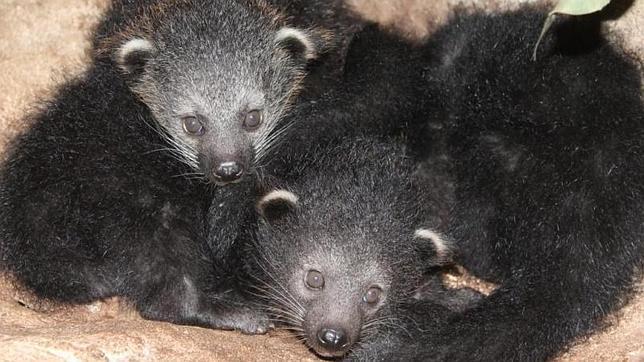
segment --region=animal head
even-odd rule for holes
[[[130,24],[126,29],[109,40],[114,60],[126,78],[131,88],[149,108],[177,156],[212,182],[220,184],[238,181],[244,173],[248,173],[254,164],[264,156],[277,137],[272,131],[288,109],[304,75],[307,62],[316,57],[325,45],[325,33],[313,30],[290,27],[279,14],[260,1],[162,0]]]
[[[339,198],[329,194],[313,192],[301,198],[287,190],[275,190],[264,196],[257,205],[262,220],[258,228],[254,250],[257,256],[252,269],[260,282],[258,288],[266,297],[267,308],[277,321],[295,332],[317,354],[324,357],[338,357],[349,353],[352,347],[374,335],[397,325],[395,310],[403,302],[410,299],[421,278],[428,269],[439,264],[449,256],[449,247],[437,233],[428,229],[413,230],[416,223],[415,214],[405,214],[405,207],[398,212],[391,210],[397,207],[377,198],[384,195],[375,195],[368,201],[360,198],[364,194],[348,189]],[[347,199],[343,197],[354,192],[358,199]]]

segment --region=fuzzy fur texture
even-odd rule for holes
[[[460,263],[477,275],[499,282],[500,288],[471,309],[458,313],[448,313],[430,301],[420,301],[407,310],[412,321],[397,333],[369,344],[356,359],[477,361],[502,360],[542,360],[551,358],[577,338],[598,329],[604,317],[619,308],[630,295],[644,262],[642,235],[643,178],[644,112],[640,90],[641,76],[635,62],[601,36],[600,24],[594,16],[559,22],[542,45],[537,63],[530,61],[530,50],[546,13],[526,8],[515,12],[494,14],[460,14],[434,36],[431,46],[436,57],[427,76],[431,123],[441,127],[428,127],[426,140],[442,139],[454,166],[456,199],[447,233],[458,245]]]
[[[42,84],[35,82],[25,82],[25,79],[33,78],[34,74],[33,69],[41,70],[43,68],[43,63],[51,62],[52,54],[54,59],[68,59],[58,53],[63,53],[60,49],[67,49],[72,47],[81,40],[76,37],[71,37],[63,42],[59,41],[50,42],[56,44],[55,49],[49,45],[35,48],[46,53],[49,57],[41,57],[39,53],[30,53],[32,45],[25,51],[22,59],[16,56],[16,44],[32,44],[37,37],[40,42],[42,37],[41,32],[32,31],[30,27],[20,27],[12,26],[12,32],[19,31],[25,35],[16,40],[12,37],[8,36],[4,40],[11,39],[11,42],[6,42],[6,50],[5,54],[9,57],[2,59],[5,65],[4,69],[9,69],[5,76],[9,78],[9,82],[3,82],[6,90],[4,100],[11,100],[4,103],[5,107],[5,115],[10,111],[17,114],[18,110],[15,104],[23,104],[24,98],[17,102],[13,102],[12,98],[17,93],[19,98],[22,91],[26,93],[25,89],[31,92],[37,87],[32,84]],[[623,358],[627,351],[634,351],[643,345],[634,341],[642,334],[635,331],[638,318],[642,316],[641,309],[641,297],[639,304],[632,306],[622,320],[629,321],[626,325],[626,330],[611,330],[610,336],[605,335],[601,338],[594,337],[592,343],[584,344],[577,349],[577,353],[564,358],[572,358],[573,360],[593,358],[598,358],[597,356],[616,358]],[[25,6],[25,2],[21,2],[17,8],[29,9],[29,13],[24,13],[16,12],[12,5],[4,5],[8,11],[0,12],[3,15],[22,19],[26,22],[32,21],[35,23],[48,24],[46,30],[50,30],[59,23],[53,24],[41,21],[43,19],[54,16],[50,5],[38,5],[37,9],[43,7],[48,11],[44,13],[36,20],[30,20],[31,14],[38,13],[33,11],[34,6]],[[396,8],[390,8],[391,11],[383,12],[378,15],[387,18],[382,21],[388,22],[392,18],[399,19],[395,24],[405,26],[410,24],[406,16],[400,16],[399,12],[406,11],[408,7],[401,6]],[[60,24],[65,24],[67,9],[70,5],[62,1],[59,9],[64,9],[65,15],[58,15]],[[74,20],[74,25],[80,28],[86,28],[91,21],[84,19],[78,20]],[[21,65],[25,64],[29,65],[28,71],[23,71],[19,76],[14,76],[12,83],[12,75],[17,73],[12,70],[27,68],[24,66],[18,66],[17,63]],[[49,76],[49,71],[36,72],[39,81]],[[632,23],[641,27],[641,17],[631,15]],[[617,26],[623,26],[629,30],[628,22],[624,22],[621,18],[615,22]],[[87,4],[89,17],[94,16],[97,10]],[[632,36],[629,39],[634,39],[633,44],[641,48],[642,42],[637,40],[638,36]],[[434,13],[428,12],[428,17],[437,17]],[[623,338],[630,335],[633,341],[628,341]],[[262,345],[257,353],[261,353],[266,347]],[[364,12],[368,13],[369,9],[363,8]],[[74,7],[79,5],[70,1]],[[414,21],[412,25],[416,25],[419,22]],[[35,34],[29,37],[30,31]],[[640,32],[635,31],[636,35],[642,34]],[[10,33],[8,28],[5,35]],[[75,341],[76,336],[70,338]],[[636,7],[641,4],[636,2]],[[421,22],[423,28],[425,24]],[[114,331],[109,331],[110,335]],[[426,4],[426,1],[420,1]],[[603,343],[597,341],[604,341]]]
[[[242,152],[250,158],[260,158],[272,128],[286,110],[304,72],[305,59],[299,59],[298,39],[279,35],[280,21],[254,2],[238,1],[216,2],[194,0],[178,1],[140,2],[141,7],[119,12],[117,3],[105,21],[116,29],[96,53],[91,66],[83,75],[61,86],[52,100],[42,106],[43,110],[30,116],[33,127],[12,144],[0,180],[0,222],[2,266],[41,297],[72,303],[81,303],[117,295],[127,297],[146,318],[254,332],[266,331],[266,321],[237,290],[236,273],[226,269],[235,258],[225,246],[232,245],[253,204],[252,178],[226,188],[213,188],[204,181],[205,172],[195,172],[195,162],[206,162],[212,154]],[[181,128],[181,114],[199,111],[212,131],[200,139],[189,139]],[[264,125],[250,134],[240,131],[239,112],[248,107],[264,109]],[[237,19],[230,23],[227,16]]]
[[[297,160],[289,159],[293,171],[286,175],[282,185],[285,189],[268,193],[258,205],[262,218],[251,250],[250,271],[259,282],[258,289],[265,298],[266,308],[277,324],[285,324],[319,355],[326,357],[338,357],[359,349],[362,344],[395,328],[406,317],[398,312],[399,305],[412,299],[425,274],[445,262],[446,246],[434,238],[433,223],[425,207],[432,201],[412,183],[412,173],[415,167],[400,144],[363,138],[347,138],[331,146],[315,148]],[[436,301],[455,308],[465,308],[475,296],[447,292],[439,284],[424,291]],[[324,281],[319,289],[307,285],[307,274],[317,272]],[[434,185],[436,194],[447,192],[444,181]],[[340,341],[335,344],[324,338],[326,332]],[[414,231],[423,226],[420,238]],[[373,301],[368,300],[369,293],[377,295]]]
[[[122,29],[105,39],[100,46],[110,54],[115,53],[116,61],[123,70],[132,89],[150,109],[156,121],[168,135],[176,154],[198,173],[216,183],[228,182],[218,168],[234,162],[242,174],[252,172],[252,168],[265,154],[274,139],[268,137],[284,115],[298,91],[308,60],[317,57],[318,49],[315,37],[311,32],[290,27],[279,15],[262,2],[246,1],[226,1],[220,3],[164,0],[136,6],[133,16],[127,11]],[[245,125],[245,117],[252,112],[259,112],[260,123],[251,129]],[[186,130],[186,119],[199,124],[201,131],[191,133]],[[112,11],[117,12],[118,3]]]
[[[340,76],[329,76],[333,71],[325,64],[311,72],[304,82],[303,90],[295,107],[278,128],[282,142],[276,144],[264,167],[268,174],[280,175],[288,173],[294,158],[299,158],[298,154],[337,142],[340,138],[359,137],[391,138],[413,134],[421,128],[418,121],[424,114],[426,80],[422,79],[430,57],[426,49],[409,43],[398,35],[382,32],[376,25],[367,25],[352,36],[348,46]]]

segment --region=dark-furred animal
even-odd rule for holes
[[[268,135],[288,109],[299,87],[308,60],[315,57],[323,36],[312,29],[297,29],[260,1],[166,1],[140,3],[148,8],[135,16],[124,12],[123,27],[102,43],[86,73],[61,85],[54,97],[28,118],[32,126],[11,145],[0,175],[0,249],[2,266],[41,297],[74,304],[112,296],[121,296],[131,301],[145,318],[222,328],[238,328],[248,332],[265,331],[265,318],[254,311],[236,288],[237,273],[228,269],[227,259],[237,259],[223,250],[216,259],[211,247],[237,237],[231,230],[244,227],[244,210],[252,210],[253,168],[274,139]],[[217,188],[212,184],[240,183]],[[222,207],[210,208],[211,203]]]
[[[531,61],[531,52],[546,14],[530,7],[500,14],[460,13],[432,38],[434,59],[427,73],[430,120],[435,127],[427,127],[426,139],[443,139],[447,154],[454,164],[455,201],[446,235],[458,245],[457,260],[475,274],[501,284],[499,288],[473,308],[459,313],[448,313],[434,304],[420,301],[407,308],[407,315],[412,322],[385,338],[371,341],[352,357],[363,360],[472,361],[542,361],[553,357],[576,338],[597,330],[605,316],[619,308],[628,297],[643,265],[644,193],[644,107],[641,94],[641,75],[634,61],[601,35],[601,25],[594,16],[559,21],[540,46],[537,61]]]
[[[384,32],[373,25],[368,25],[355,34],[348,45],[341,76],[337,78],[325,78],[317,70],[305,79],[302,93],[292,111],[277,128],[281,140],[270,151],[263,168],[267,174],[283,175],[288,173],[294,158],[313,149],[332,145],[342,138],[357,137],[373,137],[385,140],[413,135],[426,126],[418,120],[426,118],[425,99],[426,82],[423,77],[429,59],[425,47],[415,44],[411,44],[399,36]]]
[[[309,29],[317,38],[317,45],[320,47],[317,52],[316,67],[323,65],[324,71],[318,72],[320,77],[336,77],[342,73],[343,62],[346,55],[347,45],[355,34],[368,24],[358,16],[345,4],[345,0],[322,0],[318,1],[304,0],[243,0],[248,4],[265,10],[266,14],[299,29]],[[132,22],[148,16],[158,9],[162,9],[177,0],[112,0],[109,9],[97,26],[93,34],[93,47],[101,47],[115,35],[125,31]],[[216,14],[226,17],[233,19],[226,13]]]
[[[403,145],[366,138],[347,138],[332,145],[313,149],[308,156],[289,161],[293,167],[277,187],[260,199],[257,207],[262,217],[249,252],[249,272],[256,279],[267,310],[277,324],[284,324],[304,340],[307,346],[323,357],[338,357],[360,348],[361,344],[376,336],[385,335],[400,322],[398,307],[412,299],[427,274],[450,258],[452,246],[440,236],[440,215],[434,211],[446,207],[437,200],[429,199],[430,193],[444,199],[446,181],[437,183],[438,188],[421,193],[411,180],[415,165],[405,153]],[[465,308],[476,302],[475,296],[445,290],[439,285],[434,290],[426,289],[428,295],[452,308]]]
[[[383,32],[373,25],[368,25],[356,32],[351,38],[342,59],[344,63],[338,76],[335,62],[328,55],[316,62],[303,82],[302,90],[293,107],[269,137],[280,140],[272,143],[258,168],[262,184],[273,177],[290,177],[292,169],[303,162],[303,158],[316,157],[312,150],[332,147],[339,139],[354,137],[371,137],[387,139],[413,134],[421,125],[416,121],[425,115],[420,105],[425,87],[423,75],[427,60],[424,48],[410,44],[396,35]],[[225,255],[231,244],[220,242],[211,246],[216,255]],[[210,220],[216,225],[221,225],[215,213]],[[388,62],[399,62],[399,66],[391,67]],[[227,242],[233,242],[235,238],[228,238]]]
[[[131,20],[117,33],[103,41],[100,49],[114,50],[113,57],[134,92],[146,105],[173,145],[177,155],[195,170],[216,183],[236,182],[262,156],[273,140],[269,136],[289,107],[301,84],[307,61],[316,58],[325,41],[326,33],[314,30],[301,30],[288,25],[282,15],[261,1],[229,1],[215,3],[194,1],[180,2],[169,0],[153,2]],[[198,12],[199,7],[210,11]],[[241,19],[230,23],[229,18]]]

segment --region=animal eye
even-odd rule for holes
[[[363,299],[364,302],[372,305],[377,303],[380,299],[382,294],[382,290],[378,287],[372,287],[364,294]]]
[[[324,278],[321,272],[320,272],[316,270],[309,270],[306,275],[305,282],[307,286],[308,287],[312,289],[322,289],[324,286]]]
[[[181,118],[182,122],[183,128],[185,132],[191,135],[196,135],[198,136],[204,134],[204,129],[203,124],[197,117],[193,116],[186,116]]]
[[[245,115],[243,122],[243,127],[247,130],[251,131],[257,129],[261,124],[263,120],[263,113],[259,110],[252,110],[248,112]]]

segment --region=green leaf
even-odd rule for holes
[[[537,50],[542,39],[554,21],[557,14],[563,14],[575,16],[589,14],[602,10],[605,6],[609,4],[611,0],[559,0],[559,1],[552,11],[548,14],[541,32],[533,51],[532,61],[536,61]]]
[[[583,15],[593,13],[599,11],[609,4],[611,0],[560,0],[555,7],[550,13],[549,16],[556,14],[579,15]]]

